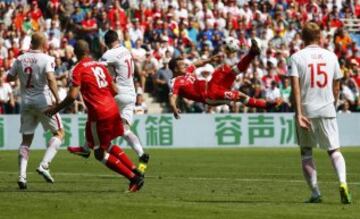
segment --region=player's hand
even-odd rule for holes
[[[309,119],[306,117],[302,115],[297,115],[296,118],[298,124],[300,128],[304,129],[309,131],[311,127],[311,123]]]
[[[173,113],[175,118],[178,119],[180,119],[180,115],[181,111],[179,109],[175,109]]]
[[[46,116],[51,117],[55,114],[56,114],[56,105],[51,105],[53,106],[50,106],[46,109],[42,112],[46,115]]]

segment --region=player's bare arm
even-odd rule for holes
[[[173,112],[174,116],[176,119],[180,119],[180,115],[181,111],[178,109],[176,104],[177,102],[178,96],[174,94],[173,94],[169,96],[169,100],[170,106]]]
[[[49,72],[45,75],[47,75],[47,80],[49,88],[55,99],[55,103],[59,103],[60,99],[58,93],[58,88],[56,78],[53,72]]]
[[[299,78],[294,76],[291,76],[290,78],[291,82],[293,99],[294,99],[295,114],[296,120],[300,127],[304,129],[309,130],[311,126],[311,124],[308,118],[305,117],[302,112],[301,104],[300,89],[300,85]]]
[[[209,63],[217,61],[223,57],[223,54],[221,53],[219,54],[217,54],[212,56],[207,59],[201,59],[196,61],[192,63],[195,67],[200,67],[205,65]]]
[[[80,87],[78,86],[74,86],[70,87],[67,97],[62,101],[58,104],[51,107],[44,111],[45,114],[49,116],[52,116],[57,113],[61,110],[72,104],[76,99],[78,96],[80,92]]]
[[[86,112],[88,110],[86,105],[84,101],[84,99],[81,93],[79,95],[79,102],[78,100],[79,104],[83,105],[82,106],[85,110]]]
[[[334,100],[335,98],[334,102],[335,107],[336,106],[338,101],[340,90],[340,80],[338,79],[336,80],[334,80],[333,83],[333,90]]]
[[[12,92],[8,92],[10,93],[8,94],[10,98],[9,102],[12,107],[15,107],[15,100],[14,96]]]

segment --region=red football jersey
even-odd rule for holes
[[[105,66],[99,62],[95,61],[90,58],[83,58],[74,68],[72,74],[72,86],[80,86],[80,91],[83,97],[85,104],[88,109],[88,120],[93,121],[102,120],[118,114],[118,108],[113,96],[112,87],[112,79]]]
[[[206,88],[206,81],[204,80],[198,80],[195,74],[193,74],[193,73],[196,68],[193,66],[189,66],[185,75],[179,76],[172,79],[171,84],[171,93],[177,95],[181,96],[188,99],[198,102],[205,102]]]

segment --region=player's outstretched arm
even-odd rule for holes
[[[180,115],[181,111],[178,109],[176,104],[177,102],[178,96],[174,94],[173,94],[169,96],[169,103],[172,110],[175,118],[178,119],[180,119]]]
[[[292,92],[294,102],[295,112],[295,117],[298,124],[301,128],[308,130],[310,129],[311,125],[310,121],[303,115],[301,105],[300,89],[300,85],[299,78],[295,76],[291,76],[290,78],[291,82]]]
[[[56,78],[54,74],[52,73],[54,72],[48,72],[47,75],[47,80],[49,88],[55,99],[55,103],[58,104],[60,100],[59,96],[58,95],[58,88]]]
[[[212,56],[207,59],[201,59],[194,62],[192,63],[197,69],[197,67],[201,67],[209,63],[219,60],[223,55],[222,53],[218,54]]]
[[[66,98],[58,104],[50,107],[44,111],[45,114],[49,116],[52,116],[57,113],[61,110],[70,105],[74,102],[79,94],[80,88],[79,86],[71,86],[70,89]]]

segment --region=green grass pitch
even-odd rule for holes
[[[318,176],[324,202],[320,204],[304,204],[303,201],[308,198],[310,193],[301,173],[298,149],[265,149],[261,148],[247,149],[223,148],[219,149],[150,149],[151,159],[143,190],[137,193],[123,193],[127,188],[127,180],[106,169],[92,157],[86,160],[61,150],[53,162],[51,169],[56,182],[52,184],[45,183],[35,171],[44,151],[32,151],[30,155],[28,182],[28,191],[18,191],[16,182],[17,178],[17,151],[0,151],[0,219],[21,218],[62,218],[88,219],[93,218],[110,218],[173,219],[202,218],[231,219],[312,219],[360,219],[360,148],[347,148],[343,150],[348,169],[348,179],[353,196],[353,205],[340,205],[337,179],[325,151],[316,150],[315,156],[318,169]],[[133,151],[126,151],[133,157]]]

